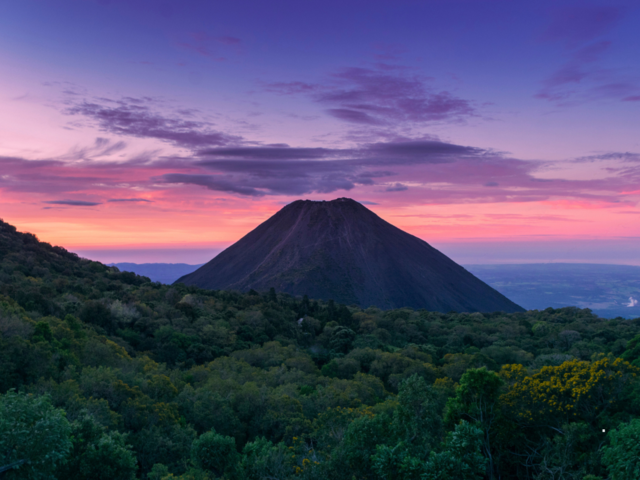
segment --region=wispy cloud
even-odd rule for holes
[[[109,157],[116,154],[121,153],[126,149],[127,143],[123,141],[114,141],[110,139],[99,137],[97,137],[92,145],[81,147],[73,147],[65,154],[56,158],[63,161],[76,160],[101,160],[105,157]]]
[[[535,94],[536,98],[547,100],[559,105],[568,105],[602,99],[612,99],[620,101],[634,101],[637,96],[640,100],[640,84],[637,78],[625,76],[624,71],[601,67],[601,62],[612,47],[612,42],[604,38],[622,17],[622,10],[614,6],[594,6],[582,5],[568,8],[561,8],[553,12],[550,25],[542,36],[542,40],[559,43],[566,52],[567,61],[543,81],[540,90]]]
[[[588,5],[574,5],[576,6],[558,8],[551,11],[551,20],[541,39],[547,41],[561,42],[570,48],[595,39],[609,32],[622,16],[622,12],[619,7],[611,5],[594,6]]]
[[[625,162],[640,162],[640,154],[632,152],[606,152],[587,156],[576,157],[573,161],[578,162],[595,162],[605,160],[617,160]]]
[[[348,67],[336,71],[319,83],[313,83],[297,81],[268,83],[263,86],[268,91],[284,95],[307,95],[314,101],[326,108],[325,112],[334,118],[355,124],[379,126],[401,123],[415,123],[458,122],[478,115],[475,107],[471,101],[458,97],[449,91],[436,89],[429,84],[432,79],[415,74],[403,67],[379,64],[372,68],[356,67]]]
[[[568,105],[573,103],[601,99],[613,99],[623,101],[632,101],[640,91],[640,86],[636,78],[625,78],[621,73],[600,67],[598,64],[611,47],[611,41],[599,41],[583,47],[571,53],[568,61],[543,81],[543,87],[536,93],[535,98],[548,100],[560,105]]]
[[[187,34],[185,39],[177,42],[178,46],[197,54],[218,61],[225,61],[229,52],[241,53],[242,40],[236,37],[227,35],[218,36],[209,34],[204,32],[192,32]]]
[[[153,109],[153,99],[125,97],[119,100],[104,99],[92,101],[83,101],[75,104],[66,109],[65,113],[69,115],[80,115],[95,123],[103,131],[118,135],[146,138],[152,138],[171,143],[179,147],[190,148],[200,148],[210,146],[218,146],[242,143],[242,138],[214,130],[209,122],[188,119],[184,119],[185,114],[169,116],[161,114]]]
[[[549,221],[570,222],[583,221],[569,218],[565,216],[555,215],[532,215],[510,214],[484,214],[485,217],[495,220],[508,221],[512,220],[519,221],[539,221],[537,220],[545,221]]]

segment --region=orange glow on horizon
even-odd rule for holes
[[[106,204],[95,207],[64,207],[45,210],[21,203],[5,204],[4,220],[15,225],[20,230],[36,234],[41,240],[70,249],[104,248],[117,249],[146,248],[221,248],[235,242],[279,210],[284,202],[237,199],[227,207],[219,198],[216,205],[196,202],[172,202],[162,201],[141,205]],[[523,238],[600,238],[640,236],[640,227],[632,221],[638,211],[633,209],[615,210],[609,207],[597,208],[593,206],[576,208],[576,202],[542,202],[522,204],[503,204],[435,205],[422,206],[366,205],[373,211],[390,223],[429,242],[479,241],[483,240],[518,241]]]

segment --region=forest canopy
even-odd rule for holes
[[[637,479],[639,470],[640,408],[640,320],[604,319],[575,307],[518,313],[441,313],[410,309],[382,310],[293,297],[274,291],[241,293],[165,285],[76,256],[0,221],[0,475],[5,478],[148,479],[474,479],[507,478],[538,479]]]

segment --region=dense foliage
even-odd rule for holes
[[[440,313],[403,309],[384,311],[290,297],[272,291],[243,294],[167,285],[83,259],[0,222],[0,474],[7,478],[212,479],[482,479],[487,478],[558,479],[637,478],[640,401],[640,320],[602,320],[587,310],[569,308],[512,314]]]

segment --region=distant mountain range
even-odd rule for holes
[[[141,264],[129,263],[112,263],[108,266],[115,266],[122,271],[129,271],[147,277],[153,281],[165,284],[172,284],[179,278],[193,271],[203,265],[192,265],[181,263],[145,263]]]
[[[500,311],[515,312],[524,310],[424,241],[390,224],[356,201],[345,197],[331,201],[298,200],[288,205],[197,270],[178,279],[182,283],[215,290],[267,291],[271,288],[286,293],[366,307],[375,306],[385,309],[408,307],[433,311],[486,312]]]
[[[598,315],[604,318],[635,318],[640,317],[640,267],[635,266],[595,264],[545,263],[532,264],[480,265],[463,265],[466,269],[507,297],[528,310],[574,306],[589,308]],[[170,284],[185,274],[193,272],[202,265],[173,264],[147,264],[119,263],[114,265],[124,271],[131,271],[148,277],[154,281]]]

